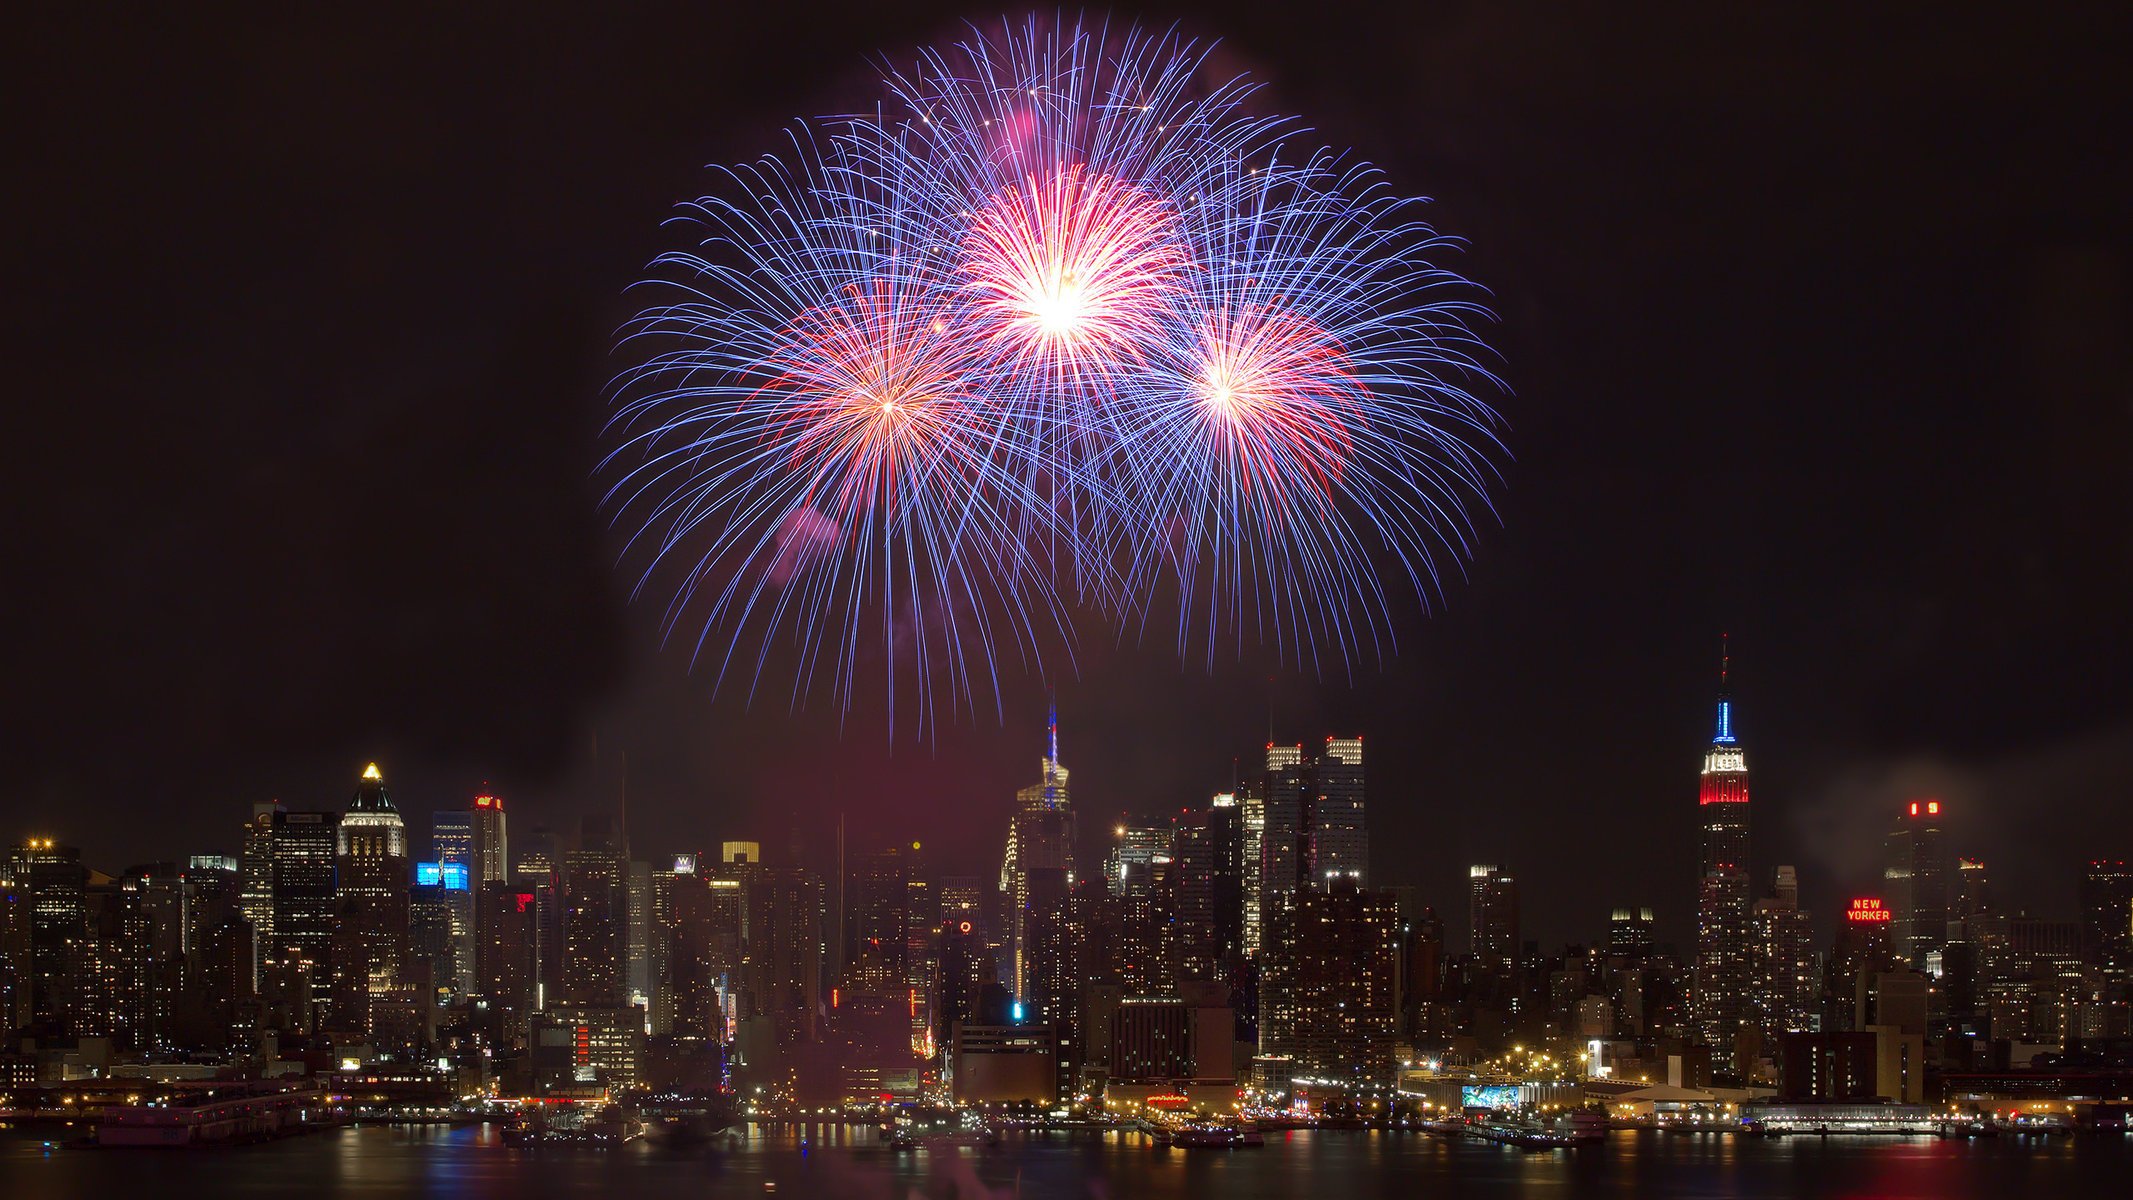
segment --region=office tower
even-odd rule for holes
[[[665,969],[658,992],[663,1019],[654,1030],[676,1036],[724,1042],[731,1036],[727,998],[735,989],[741,960],[741,882],[702,869],[694,855],[676,858],[673,870],[661,875],[658,909],[665,927]]]
[[[653,884],[650,863],[626,859],[626,991],[629,1004],[642,1008],[648,1013],[654,1006],[654,981],[659,969],[653,933]]]
[[[1843,911],[1837,937],[1823,972],[1821,1030],[1825,1032],[1856,1032],[1856,999],[1861,981],[1871,975],[1896,970],[1900,960],[1892,938],[1893,913],[1880,897],[1854,897]]]
[[[437,964],[449,972],[432,980],[437,987],[448,987],[461,997],[477,990],[477,936],[479,887],[484,883],[475,812],[471,810],[439,810],[433,817],[433,852],[444,883],[456,878],[459,887],[444,886],[436,899],[443,903],[450,917],[452,953]],[[494,804],[494,797],[481,797]]]
[[[1393,1047],[1402,1005],[1399,986],[1399,921],[1397,900],[1391,893],[1358,889],[1350,878],[1339,876],[1330,891],[1297,891],[1271,924],[1259,986],[1261,1054],[1292,1057],[1296,1076],[1359,1083],[1385,1083],[1393,1078]]]
[[[979,990],[992,979],[991,960],[980,929],[974,921],[951,913],[945,915],[934,945],[935,995],[931,1035],[937,1054],[952,1046],[956,1025],[975,1022]]]
[[[486,785],[483,792],[474,797],[469,814],[471,821],[470,883],[477,889],[481,884],[508,880],[510,863],[505,807],[502,798],[487,791]]]
[[[1031,900],[1029,881],[1032,871],[1058,870],[1068,885],[1072,884],[1075,823],[1069,798],[1068,773],[1059,760],[1057,705],[1049,713],[1039,782],[1018,790],[1015,811],[1011,818],[1000,881],[1014,991],[1018,995],[1028,994],[1035,965],[1029,952],[1027,933],[1028,910]]]
[[[819,876],[800,867],[742,863],[741,868],[743,1018],[765,1018],[778,1043],[816,1040],[818,1007],[822,996],[822,888]]]
[[[1701,843],[1695,956],[1692,973],[1697,1038],[1712,1049],[1714,1065],[1721,1070],[1733,1069],[1735,1039],[1750,1016],[1753,927],[1749,880],[1749,779],[1744,752],[1732,728],[1730,695],[1727,691],[1730,658],[1723,659],[1715,735],[1704,757],[1698,796]]]
[[[29,1024],[62,1035],[69,1025],[69,1009],[77,989],[78,949],[88,934],[87,890],[90,878],[77,850],[48,838],[28,838],[11,852],[6,872],[29,908],[27,926]]]
[[[241,911],[253,927],[255,944],[252,972],[255,990],[260,957],[274,941],[274,836],[275,818],[281,807],[277,800],[254,802],[249,820],[244,825],[239,868],[241,875]]]
[[[1610,916],[1608,947],[1610,954],[1630,958],[1640,958],[1650,955],[1656,947],[1656,925],[1654,911],[1648,907],[1615,907]]]
[[[1432,906],[1424,906],[1412,921],[1403,921],[1403,1031],[1412,1037],[1434,1032],[1430,1008],[1443,998],[1444,924]]]
[[[460,924],[454,911],[453,893],[447,884],[446,870],[458,888],[457,896],[468,896],[464,865],[417,861],[413,866],[413,882],[408,895],[408,933],[409,963],[414,969],[409,976],[442,994],[442,1003],[468,995],[472,985],[461,986],[458,938]]]
[[[363,771],[356,793],[336,826],[337,926],[332,941],[333,996],[328,1018],[335,1029],[375,1033],[379,1022],[378,1004],[406,982],[409,963],[409,894],[412,880],[404,820],[391,802],[378,766],[373,762]]]
[[[1932,799],[1909,802],[1887,839],[1883,893],[1893,913],[1891,935],[1898,955],[1914,969],[1924,971],[1934,966],[1946,940],[1950,901],[1948,861],[1942,835],[1942,801]]]
[[[1334,877],[1350,878],[1362,887],[1368,883],[1368,839],[1365,821],[1365,780],[1362,739],[1327,737],[1322,753],[1307,756],[1302,745],[1267,745],[1260,827],[1259,920],[1263,929],[1274,911],[1302,886],[1326,887]]]
[[[911,1046],[923,1054],[928,1046],[931,1023],[930,1005],[933,992],[932,967],[932,940],[939,928],[942,912],[939,892],[926,870],[921,843],[913,841],[907,863],[905,915],[906,937],[906,980],[908,992]]]
[[[537,1006],[537,962],[539,898],[526,884],[496,881],[480,885],[477,895],[479,937],[476,958],[477,985],[492,1039],[504,1049],[525,1045],[531,1016]]]
[[[1757,900],[1753,909],[1754,952],[1752,970],[1752,1014],[1765,1045],[1777,1046],[1783,1033],[1812,1030],[1816,1027],[1821,980],[1813,951],[1811,915],[1799,906],[1796,871],[1792,866],[1779,866],[1771,893]]]
[[[535,1009],[541,1008],[548,999],[563,997],[564,924],[564,907],[560,876],[561,858],[553,832],[544,825],[536,825],[521,839],[518,854],[509,863],[511,881],[521,890],[536,896],[533,930]]]
[[[1242,843],[1241,935],[1243,952],[1248,956],[1257,956],[1261,945],[1263,928],[1262,904],[1264,887],[1265,787],[1263,781],[1246,785],[1238,794]]]
[[[1149,876],[1149,864],[1156,855],[1171,854],[1172,826],[1168,823],[1154,823],[1137,819],[1123,819],[1113,827],[1113,842],[1106,856],[1104,872],[1107,890],[1116,895],[1147,891]]]
[[[1474,865],[1469,871],[1469,944],[1476,972],[1508,980],[1515,974],[1519,949],[1520,921],[1518,890],[1515,877],[1498,865]]]
[[[629,864],[613,835],[612,827],[605,818],[588,816],[583,820],[579,848],[564,855],[561,884],[563,936],[562,997],[574,1005],[620,1007],[627,1005],[628,972]]]
[[[140,906],[141,891],[126,881],[92,882],[84,893],[87,921],[86,934],[73,948],[70,976],[72,991],[66,1014],[66,1034],[73,1038],[109,1037],[113,1049],[126,1054],[151,1048],[155,1037],[154,953],[155,919]]]
[[[2133,872],[2122,860],[2098,860],[2090,862],[2078,887],[2082,926],[2082,961],[2117,976],[2133,975]]]
[[[909,863],[902,847],[893,846],[860,854],[849,862],[844,892],[846,904],[843,991],[850,993],[902,997],[909,989],[908,955],[910,946],[907,907],[910,897]]]
[[[1326,879],[1336,876],[1354,879],[1359,887],[1369,886],[1368,852],[1369,842],[1365,819],[1365,782],[1362,738],[1328,737],[1315,765],[1316,796],[1309,830],[1310,872],[1313,882],[1323,887]]]
[[[261,972],[270,958],[282,966],[287,982],[300,979],[309,989],[300,1006],[309,1012],[328,1002],[332,987],[332,949],[338,914],[337,833],[339,814],[329,811],[290,811],[278,809],[272,815],[272,911],[270,921],[272,939],[261,952]],[[295,997],[285,997],[285,1007],[295,1005]],[[270,990],[263,974],[262,992]]]

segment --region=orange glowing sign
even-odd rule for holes
[[[1848,921],[1859,923],[1885,923],[1892,920],[1892,914],[1879,898],[1856,898],[1851,901],[1845,916]]]

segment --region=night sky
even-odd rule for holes
[[[2011,899],[2070,917],[2078,863],[2133,852],[2133,235],[2133,39],[2125,6],[1800,5],[1400,5],[1396,14],[1255,2],[1129,14],[1224,38],[1219,60],[1268,82],[1267,101],[1380,164],[1471,249],[1449,263],[1494,291],[1508,422],[1496,516],[1430,613],[1403,613],[1396,655],[1319,678],[1254,657],[1182,666],[1168,638],[1083,641],[1077,670],[1006,674],[1004,723],[988,709],[921,742],[878,710],[720,695],[657,639],[658,604],[630,602],[593,482],[613,332],[673,204],[708,187],[704,165],[774,150],[783,122],[865,102],[870,54],[907,52],[995,9],[704,3],[664,6],[287,6],[234,20],[203,6],[101,12],[63,4],[13,18],[7,88],[7,488],[2,833],[58,835],[100,867],[234,849],[251,801],[338,807],[374,757],[415,826],[490,780],[522,828],[614,804],[627,754],[631,838],[642,854],[827,827],[843,812],[854,842],[922,837],[946,869],[994,871],[1014,788],[1034,780],[1047,685],[1055,687],[1083,827],[1205,800],[1274,728],[1284,741],[1365,734],[1377,880],[1418,885],[1461,926],[1466,864],[1501,860],[1522,878],[1528,937],[1591,939],[1615,903],[1652,904],[1677,938],[1693,902],[1695,773],[1710,732],[1721,630],[1732,633],[1737,723],[1754,775],[1757,877],[1794,862],[1816,910],[1874,886],[1881,833],[1901,800],[1935,794],[1953,805],[1957,849],[1985,857]]]

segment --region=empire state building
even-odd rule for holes
[[[1753,935],[1749,869],[1750,835],[1749,777],[1744,752],[1734,733],[1730,695],[1726,692],[1729,658],[1722,666],[1715,734],[1703,760],[1698,797],[1701,848],[1693,986],[1694,1014],[1699,1038],[1712,1048],[1714,1065],[1735,1070],[1735,1036],[1751,1017],[1749,999]]]

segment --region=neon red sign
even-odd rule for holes
[[[1883,901],[1877,898],[1854,898],[1844,916],[1849,921],[1859,923],[1885,923],[1892,920],[1893,913],[1884,907]]]

